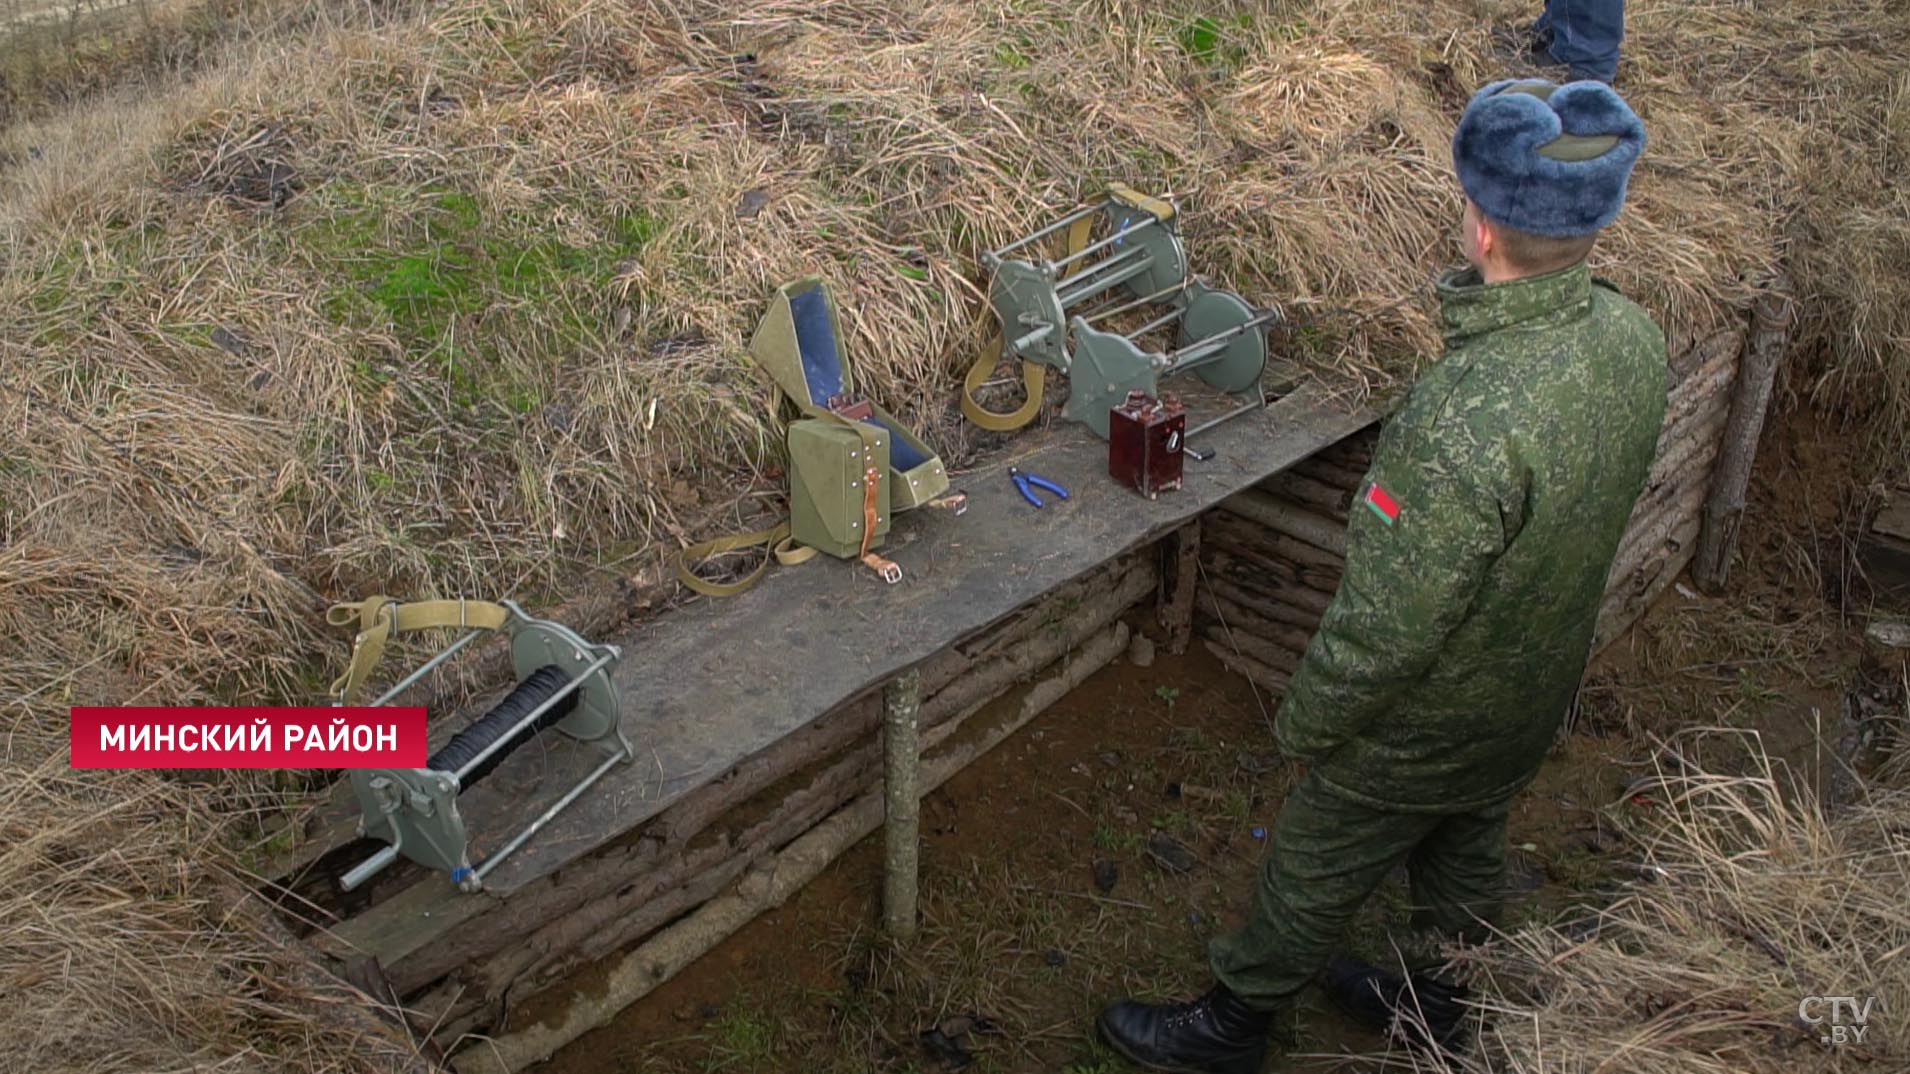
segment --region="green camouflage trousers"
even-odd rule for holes
[[[1393,812],[1350,801],[1324,790],[1310,770],[1290,793],[1275,824],[1249,920],[1240,931],[1213,940],[1208,951],[1215,977],[1251,1006],[1267,1010],[1284,1005],[1312,980],[1341,942],[1351,920],[1386,877],[1402,860],[1408,868],[1415,927],[1424,937],[1478,941],[1484,931],[1480,922],[1495,923],[1501,907],[1510,799],[1485,807],[1451,814]],[[1430,943],[1408,954],[1409,965],[1418,969],[1430,962]]]

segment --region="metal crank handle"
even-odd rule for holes
[[[554,819],[557,815],[573,803],[615,765],[627,759],[621,755],[611,755],[601,762],[592,772],[521,831],[505,846],[482,862],[467,876],[459,880],[459,888],[468,893],[480,892],[485,877]]]
[[[396,845],[388,845],[345,874],[340,881],[341,890],[347,892],[354,890],[389,866],[397,859],[399,852]]]

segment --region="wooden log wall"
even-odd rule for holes
[[[881,793],[880,689],[876,689],[829,713],[681,799],[625,839],[489,907],[427,944],[395,954],[373,970],[410,1012],[413,1027],[448,1045],[468,1034],[507,1035],[554,1014],[546,1009],[579,970],[636,947],[747,886],[750,874],[844,814],[844,810]],[[1160,577],[1156,548],[1131,552],[922,665],[921,745],[926,764],[975,751],[972,739],[987,723],[970,718],[1032,681],[1041,697],[1052,699],[1039,685],[1061,674],[1071,682],[1105,664],[1119,648],[1108,641],[1112,631],[1127,638],[1124,615],[1155,597]],[[313,935],[314,946],[360,974],[364,958],[334,932]],[[360,913],[378,915],[377,904]]]
[[[1746,339],[1742,330],[1728,330],[1702,340],[1675,359],[1671,372],[1673,381],[1665,424],[1658,445],[1658,456],[1615,560],[1594,639],[1595,653],[1613,643],[1685,569],[1694,555],[1705,502],[1721,443]]]
[[[1377,425],[1327,449],[1228,501],[1202,521],[1199,586],[1194,609],[1195,634],[1223,663],[1277,694],[1282,694],[1339,582],[1344,563],[1346,523],[1370,460]],[[1594,640],[1595,652],[1612,643],[1685,568],[1694,553],[1705,498],[1720,445],[1744,341],[1743,332],[1726,331],[1698,342],[1672,362],[1670,395],[1655,462],[1614,563]]]

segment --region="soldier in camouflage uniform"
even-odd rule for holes
[[[1461,232],[1468,263],[1437,282],[1446,350],[1384,427],[1349,527],[1345,574],[1280,709],[1276,733],[1284,753],[1306,766],[1277,821],[1248,922],[1210,945],[1215,987],[1189,1004],[1116,1003],[1100,1016],[1101,1036],[1131,1060],[1152,1069],[1253,1074],[1262,1064],[1271,1017],[1316,977],[1341,1006],[1377,1027],[1421,1024],[1444,1044],[1453,1041],[1464,993],[1413,964],[1406,978],[1334,954],[1353,915],[1393,868],[1407,865],[1419,926],[1454,939],[1475,939],[1498,913],[1511,798],[1534,778],[1580,683],[1615,552],[1653,461],[1668,390],[1665,338],[1647,314],[1587,270],[1594,236],[1617,216],[1645,136],[1638,117],[1608,86],[1586,83],[1494,82],[1471,100],[1454,135],[1454,163],[1467,200]]]

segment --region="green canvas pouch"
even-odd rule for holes
[[[827,418],[803,418],[789,423],[787,438],[789,465],[792,538],[797,544],[814,548],[838,558],[862,558],[883,544],[890,527],[891,493],[889,439],[879,428]]]
[[[958,507],[945,496],[950,483],[944,465],[934,450],[880,405],[859,396],[844,346],[840,320],[833,298],[820,277],[805,277],[778,288],[750,343],[751,355],[777,386],[782,395],[806,418],[834,414],[832,402],[853,398],[855,407],[843,416],[885,434],[892,469],[891,500],[896,511],[907,511],[921,506]]]
[[[948,493],[949,479],[937,454],[889,413],[856,392],[834,301],[820,278],[808,277],[778,287],[750,343],[750,354],[776,387],[778,416],[785,420],[791,513],[789,521],[775,528],[698,543],[684,550],[677,564],[677,578],[690,588],[712,596],[733,596],[756,584],[772,559],[785,564],[801,563],[821,551],[837,558],[861,560],[891,584],[901,579],[901,568],[877,553],[889,534],[891,514],[929,505],[963,513],[966,497]],[[696,576],[689,564],[707,557],[765,545],[770,552],[750,574],[732,583],[714,583]]]

